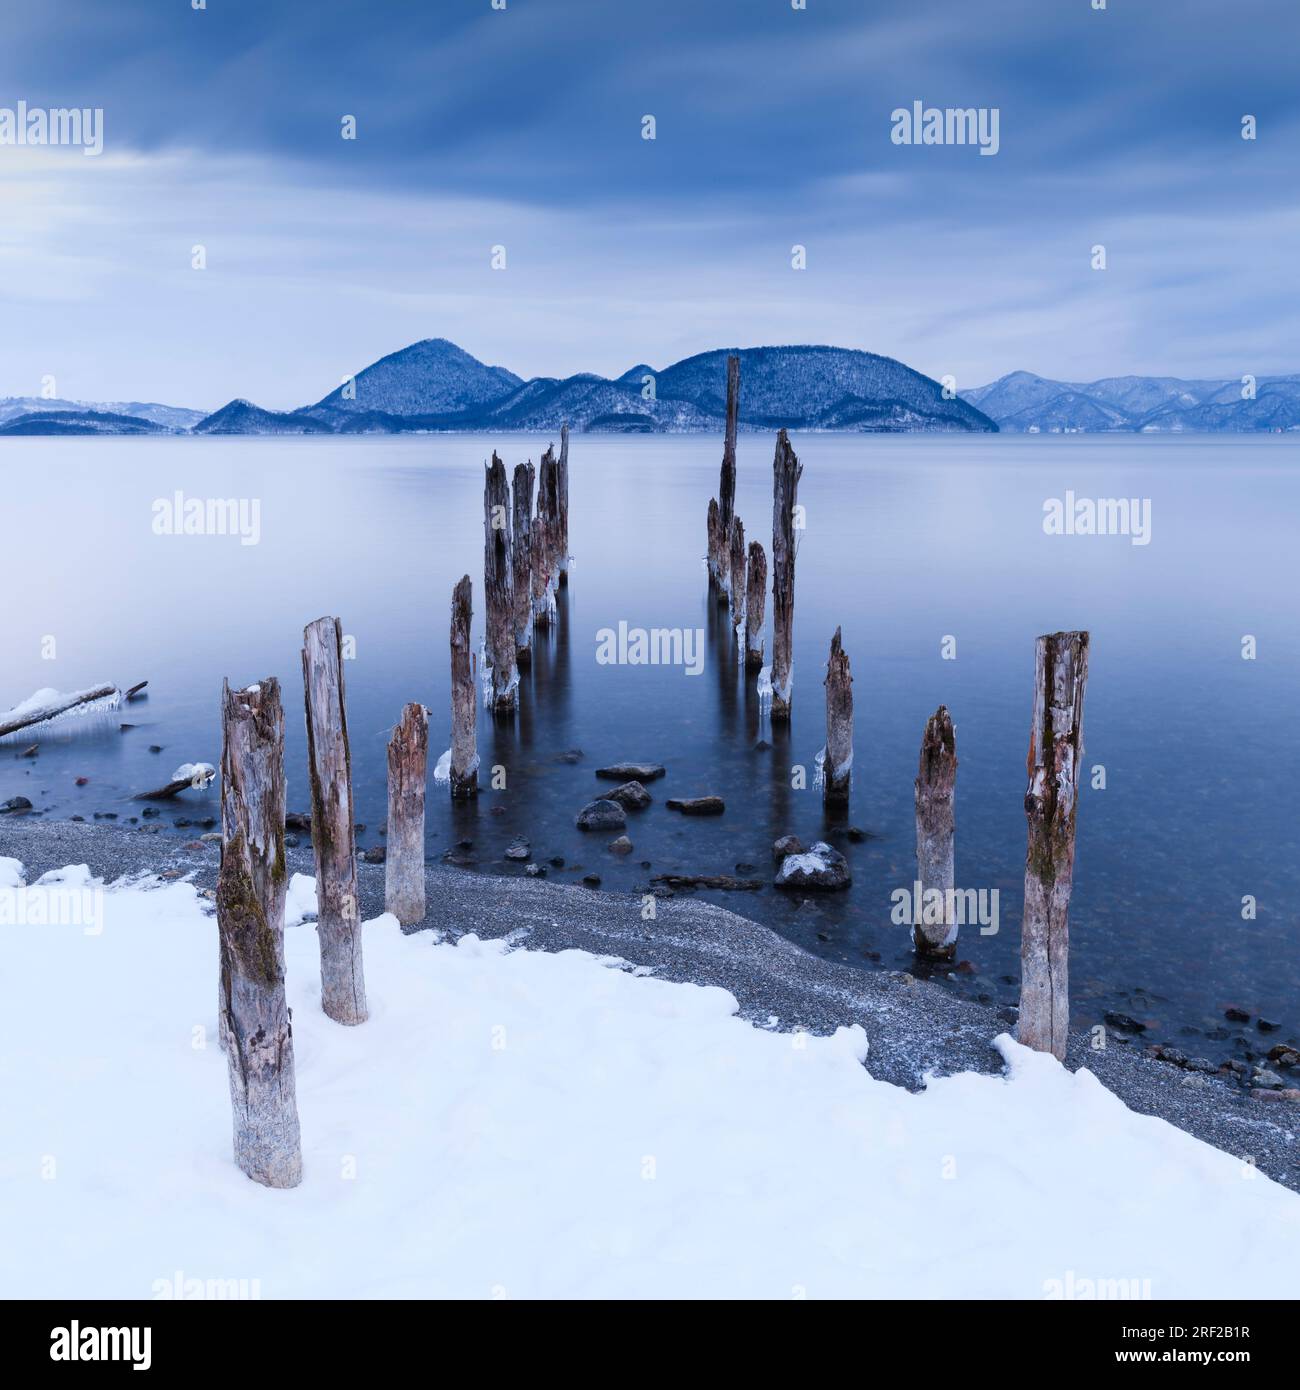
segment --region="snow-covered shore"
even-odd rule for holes
[[[194,1281],[244,1281],[262,1297],[295,1296],[988,1296],[1038,1298],[1095,1291],[1156,1297],[1293,1297],[1300,1293],[1300,1199],[1241,1160],[1127,1108],[1096,1079],[998,1038],[1008,1074],[960,1073],[913,1092],[873,1076],[866,1032],[856,1025],[822,1037],[752,1025],[726,990],[648,977],[591,952],[530,950],[469,934],[452,943],[381,918],[365,927],[370,1021],[344,1030],[319,1012],[316,934],[308,924],[285,933],[306,1175],[300,1189],[272,1193],[249,1182],[232,1164],[225,1060],[215,1043],[215,926],[193,883],[149,881],[104,892],[95,925],[6,925],[12,979],[24,981],[0,1018],[0,1048],[7,1093],[0,1222],[7,1235],[1,1295],[152,1297]]]

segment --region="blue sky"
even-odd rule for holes
[[[1289,0],[1086,0],[809,0],[802,11],[781,0],[508,0],[502,12],[485,0],[212,0],[199,12],[185,0],[46,0],[7,12],[0,58],[0,105],[103,107],[106,151],[0,149],[0,394],[35,394],[48,374],[61,395],[85,399],[152,399],[210,408],[238,394],[278,408],[312,402],[369,361],[420,337],[443,336],[524,376],[657,365],[718,345],[822,341],[879,351],[971,387],[1018,367],[1074,380],[1130,372],[1216,377],[1300,370],[1296,249],[1300,244],[1300,6]],[[890,112],[919,100],[931,106],[998,107],[1001,150],[891,144]],[[1239,138],[1245,113],[1258,118],[1258,140]],[[1095,243],[1107,246],[1107,270],[1090,269]],[[342,116],[356,116],[357,140],[340,139]],[[790,268],[794,244],[807,246],[807,270]],[[491,247],[506,246],[507,269],[491,270]],[[207,270],[190,269],[193,245],[206,247]],[[641,139],[643,115],[656,116],[657,140]]]

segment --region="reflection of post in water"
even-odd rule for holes
[[[706,602],[706,630],[709,647],[717,673],[720,731],[734,734],[738,712],[737,688],[738,662],[735,635],[726,607],[713,602]]]
[[[769,726],[767,734],[771,751],[772,825],[774,836],[788,833],[791,826],[791,727],[789,722],[778,722]]]
[[[570,736],[571,690],[571,610],[574,602],[571,587],[566,585],[555,594],[556,609],[555,620],[551,627],[535,635],[532,683],[539,714],[544,721],[545,742],[565,746],[564,740]]]

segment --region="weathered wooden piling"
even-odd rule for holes
[[[751,540],[748,549],[748,560],[746,576],[745,618],[746,640],[746,670],[759,671],[763,667],[765,609],[767,574],[766,554],[760,542]]]
[[[733,630],[739,632],[744,614],[746,594],[745,575],[745,540],[743,524],[739,517],[732,517],[729,552],[730,616]]]
[[[228,1064],[235,1162],[246,1175],[269,1188],[289,1188],[301,1183],[302,1167],[292,1035],[285,993],[283,934],[287,880],[285,845],[284,719],[278,680],[269,678],[244,690],[233,691],[223,682],[222,713],[223,745],[221,765],[222,852],[216,892],[220,958],[220,1022]]]
[[[367,1017],[354,836],[354,813],[342,659],[342,626],[337,618],[323,617],[305,627],[302,654],[308,746],[308,765],[312,797],[312,835],[316,871],[323,1012],[336,1021],[350,1025],[362,1023]]]
[[[1074,863],[1078,781],[1083,753],[1082,720],[1088,665],[1089,633],[1075,631],[1039,636],[1036,644],[1034,704],[1027,764],[1028,784],[1025,801],[1028,830],[1021,950],[1021,992],[1017,1035],[1020,1043],[1065,1059],[1069,1021],[1068,972],[1068,914]]]
[[[721,582],[720,553],[723,547],[723,542],[719,517],[719,506],[716,498],[711,498],[708,505],[706,523],[707,539],[706,564],[710,589],[716,591]]]
[[[450,772],[450,791],[452,799],[463,800],[475,797],[478,793],[476,735],[476,713],[477,705],[471,645],[472,601],[472,585],[469,575],[464,575],[454,588],[451,602],[450,651],[452,729]]]
[[[954,798],[957,764],[954,729],[947,708],[941,705],[927,722],[921,746],[918,775],[915,781],[917,888],[913,909],[913,944],[917,955],[932,959],[952,959],[956,952],[958,932],[955,910],[955,839]],[[942,910],[932,895],[928,904],[926,898],[936,892],[942,894]]]
[[[405,705],[399,722],[394,728],[388,746],[388,813],[385,866],[385,909],[405,926],[422,921],[426,910],[424,854],[429,711],[421,704],[412,702]]]
[[[731,599],[733,594],[732,561],[735,546],[732,537],[732,523],[735,517],[736,447],[740,377],[740,358],[733,354],[727,360],[726,419],[718,501],[719,548],[718,559],[720,598]]]
[[[553,448],[548,447],[541,460],[538,476],[537,506],[532,535],[532,591],[533,619],[536,627],[550,627],[554,615],[558,544],[558,467]]]
[[[523,666],[531,664],[532,624],[532,554],[531,543],[533,490],[536,471],[532,462],[517,464],[514,474],[512,491],[513,513],[512,560],[513,612],[516,664]]]
[[[848,657],[842,648],[841,630],[838,626],[832,638],[825,680],[827,733],[823,764],[823,803],[828,810],[843,810],[849,803],[853,757],[853,706],[852,679]]]
[[[786,430],[782,428],[778,433],[774,459],[773,544],[772,567],[773,609],[772,722],[789,721],[792,696],[793,660],[792,638],[796,544],[794,517],[797,500],[797,486],[803,470],[790,444]]]
[[[484,581],[486,613],[486,657],[490,671],[490,707],[494,714],[508,714],[516,708],[518,686],[515,650],[514,601],[510,497],[504,464],[494,451],[485,473],[484,507],[485,535]]]
[[[569,425],[565,421],[561,427],[561,444],[557,470],[557,552],[557,587],[567,586],[570,557],[569,548]]]

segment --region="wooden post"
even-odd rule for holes
[[[767,571],[766,555],[760,541],[750,541],[748,549],[745,608],[746,648],[746,670],[759,671],[763,667],[764,651],[764,632]]]
[[[536,470],[530,461],[515,466],[512,494],[513,506],[512,568],[514,637],[516,660],[519,666],[530,665],[532,636],[531,565],[532,496]]]
[[[718,501],[719,517],[719,579],[722,598],[731,598],[733,591],[732,565],[731,561],[734,551],[731,528],[735,513],[734,505],[736,481],[736,444],[740,374],[740,358],[734,354],[727,357],[726,419]]]
[[[927,722],[920,751],[919,769],[915,784],[915,805],[917,876],[913,906],[913,944],[917,955],[933,959],[952,959],[956,952],[958,929],[952,895],[955,887],[954,796],[957,762],[954,730],[948,711],[941,705]],[[925,902],[925,895],[935,890],[943,895],[943,912]]]
[[[828,810],[842,810],[849,802],[853,756],[853,708],[852,679],[848,658],[842,647],[841,630],[838,626],[832,639],[825,680],[827,733],[823,765],[823,803]]]
[[[790,444],[786,430],[778,431],[774,460],[773,545],[772,574],[774,636],[771,680],[773,689],[771,718],[775,722],[789,722],[792,696],[792,636],[796,545],[794,521],[798,482],[803,471]]]
[[[312,836],[316,869],[323,1012],[336,1021],[350,1025],[363,1023],[367,1016],[354,841],[354,815],[342,661],[342,626],[337,618],[324,617],[306,626],[302,653],[308,746],[308,763],[312,796]]]
[[[476,691],[471,649],[472,587],[470,577],[465,574],[454,588],[451,603],[450,649],[452,732],[450,776],[450,791],[453,799],[461,800],[475,797],[478,791],[476,737]]]
[[[542,456],[538,478],[537,506],[532,535],[532,570],[533,620],[536,627],[550,627],[555,609],[555,594],[558,545],[558,469],[553,449],[549,447]]]
[[[223,681],[222,714],[222,853],[216,892],[220,956],[220,1016],[226,1051],[233,1116],[234,1158],[240,1169],[253,1180],[272,1188],[295,1187],[302,1181],[302,1164],[291,1027],[286,999],[283,936],[287,878],[285,851],[284,719],[278,680],[271,677],[245,690],[234,691]]]
[[[490,705],[494,714],[508,714],[516,708],[518,680],[516,668],[510,495],[504,465],[495,452],[486,471],[484,496],[485,542],[486,651],[491,683]]]
[[[707,509],[707,548],[706,563],[708,575],[709,588],[716,591],[721,582],[720,555],[723,543],[720,529],[719,508],[716,498],[711,498]]]
[[[1068,976],[1068,914],[1074,862],[1078,780],[1083,753],[1082,716],[1088,665],[1089,633],[1059,632],[1037,638],[1034,703],[1027,763],[1028,785],[1025,800],[1028,830],[1021,951],[1021,996],[1017,1037],[1022,1044],[1065,1059],[1069,1021]]]
[[[561,427],[561,445],[557,471],[558,568],[557,585],[562,588],[568,584],[569,548],[569,465],[568,461],[569,425],[565,421]]]
[[[424,859],[425,816],[428,740],[428,710],[420,703],[407,703],[388,743],[388,814],[385,868],[385,909],[406,926],[422,921],[426,910]]]
[[[743,619],[746,594],[745,571],[746,558],[744,528],[739,517],[733,517],[731,525],[729,552],[730,616],[733,630],[738,633]]]

